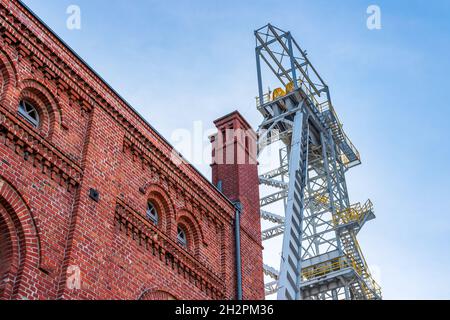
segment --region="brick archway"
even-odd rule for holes
[[[139,300],[144,300],[142,301],[149,300],[178,300],[176,297],[169,293],[165,291],[159,290],[150,290],[152,289],[142,292],[144,293],[140,296]]]
[[[16,77],[17,74],[13,64],[10,58],[4,51],[0,49],[0,99],[3,104],[6,96],[10,91],[10,88],[15,88],[17,80]]]
[[[21,242],[15,230],[14,223],[10,217],[6,209],[0,204],[0,300],[12,298],[11,297],[14,286],[14,279],[20,267],[20,244]]]
[[[20,284],[23,275],[28,273],[33,268],[39,267],[40,257],[39,242],[36,227],[29,209],[17,191],[5,180],[0,176],[0,300],[15,299],[20,292]]]
[[[205,240],[201,225],[201,224],[193,214],[189,211],[183,209],[178,212],[177,215],[176,223],[184,228],[187,233],[188,241],[191,244],[188,244],[188,248],[197,258],[200,254],[200,250],[201,244],[205,244]]]
[[[173,231],[174,226],[172,222],[175,216],[174,212],[175,212],[173,203],[170,198],[170,197],[165,189],[155,184],[149,185],[146,191],[147,197],[147,201],[145,204],[146,207],[149,200],[152,204],[156,206],[158,211],[161,216],[161,229],[170,235]]]
[[[52,93],[42,84],[36,80],[30,79],[20,81],[19,88],[20,92],[17,104],[22,100],[27,100],[38,110],[41,123],[39,127],[42,134],[51,138],[57,127],[57,124],[62,124],[62,119],[61,110],[57,101]]]

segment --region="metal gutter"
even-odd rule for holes
[[[240,202],[234,202],[235,210],[235,249],[236,281],[236,300],[243,300],[242,285],[241,254],[240,225],[240,216],[242,212],[242,206]]]

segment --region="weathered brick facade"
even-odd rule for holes
[[[0,0],[0,299],[234,299],[236,295],[236,272],[234,226],[235,208],[232,201],[243,202],[241,244],[244,299],[263,299],[262,252],[259,220],[258,181],[255,163],[227,167],[224,172],[235,181],[224,181],[224,195],[186,162],[178,162],[172,147],[99,77],[22,5],[16,0]],[[40,124],[36,127],[17,111],[20,101],[27,101],[38,110]],[[157,223],[152,222],[146,215],[149,201],[159,214]],[[186,248],[177,242],[177,231],[179,227],[186,233]],[[240,115],[232,113],[230,122],[246,124]],[[92,191],[98,191],[99,198],[92,197]],[[220,179],[215,168],[215,180]]]
[[[220,183],[223,192],[231,201],[240,203],[243,209],[241,216],[241,227],[245,231],[241,238],[242,266],[243,278],[248,279],[248,283],[243,287],[244,296],[258,296],[260,292],[260,287],[263,280],[261,271],[262,257],[251,250],[262,252],[262,248],[255,248],[254,243],[260,243],[261,235],[259,195],[259,181],[257,169],[256,134],[242,116],[236,111],[215,121],[218,132],[212,139],[213,147],[212,180],[215,186]]]

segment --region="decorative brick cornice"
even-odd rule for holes
[[[215,197],[210,193],[205,191],[203,187],[199,185],[182,170],[166,155],[148,141],[148,144],[144,146],[136,139],[128,134],[124,136],[123,150],[131,152],[133,159],[141,161],[143,167],[148,166],[153,170],[164,176],[172,186],[176,186],[183,190],[186,196],[190,198],[189,203],[196,207],[208,208],[204,213],[210,215],[210,212],[219,213],[219,218],[216,213],[211,219],[220,218],[222,222],[214,221],[218,225],[230,222],[232,218],[231,213],[233,209],[232,204],[219,197]],[[140,191],[145,191],[145,186],[143,186]],[[229,208],[228,212],[225,208]]]
[[[19,154],[27,161],[32,161],[33,166],[40,166],[42,169],[42,173],[49,175],[52,179],[56,181],[61,185],[65,185],[68,191],[71,191],[79,185],[82,174],[81,168],[62,153],[44,138],[22,123],[5,108],[0,105],[0,141],[14,149],[15,153]]]
[[[158,229],[153,225],[139,213],[130,207],[121,200],[117,198],[115,217],[115,227],[143,247],[154,256],[156,256],[169,267],[176,271],[178,275],[187,279],[197,287],[213,299],[224,299],[226,289],[224,279],[202,263],[197,260],[194,256],[181,247],[173,240]]]
[[[170,154],[174,149],[158,134],[119,96],[99,77],[87,66],[81,61],[32,15],[16,1],[12,1],[7,4],[0,2],[0,32],[8,44],[16,47],[21,47],[31,61],[38,59],[40,63],[32,62],[40,68],[48,78],[56,82],[58,89],[67,94],[71,100],[78,101],[81,107],[98,106],[102,108],[115,119],[117,123],[125,129],[129,136],[132,136],[143,145],[152,144],[151,148],[155,148],[162,154]],[[177,174],[181,177],[188,179],[189,183],[195,186],[197,193],[196,197],[204,197],[213,198],[214,204],[222,208],[233,207],[206,179],[188,164],[182,168],[176,167]],[[10,13],[11,8],[19,11],[23,14],[24,20],[20,21]],[[58,44],[59,50],[64,54],[56,54],[54,48],[49,47],[50,42],[53,46]],[[146,129],[145,134],[135,127],[137,123]],[[123,110],[127,111],[135,124],[125,117]],[[194,184],[192,177],[203,182]],[[231,215],[223,210],[222,215]],[[118,110],[115,106],[119,106]]]
[[[34,70],[40,69],[47,79],[54,81],[59,90],[66,93],[69,98],[76,97],[87,101],[89,105],[93,105],[96,99],[91,97],[98,96],[97,92],[78,76],[76,72],[56,54],[52,48],[48,46],[32,31],[24,24],[16,18],[12,19],[9,9],[5,8],[0,2],[0,36],[4,39],[4,43],[15,49],[19,58],[29,60]]]

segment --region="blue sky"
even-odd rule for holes
[[[292,1],[212,1],[25,0],[26,4],[35,12],[127,100],[159,131],[170,141],[178,128],[192,130],[195,121],[202,121],[205,130],[212,127],[211,121],[237,108],[256,128],[262,119],[254,104],[257,89],[253,31],[269,22],[285,30],[290,30],[301,46],[308,51],[311,60],[330,87],[333,102],[348,134],[361,153],[363,164],[347,173],[347,181],[352,202],[365,201],[368,197],[374,201],[377,219],[367,224],[358,237],[369,263],[377,273],[386,299],[450,299],[450,212],[449,208],[450,180],[449,116],[450,86],[447,78],[450,73],[450,2],[445,0],[421,1],[355,1],[296,0]],[[72,3],[82,8],[82,30],[67,30],[66,25],[66,9]],[[369,31],[366,27],[366,8],[372,4],[380,6],[382,15],[382,29]],[[206,176],[210,176],[208,163],[195,164]]]

